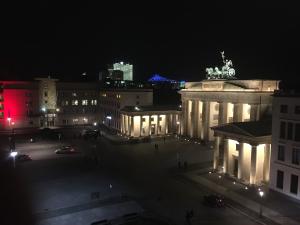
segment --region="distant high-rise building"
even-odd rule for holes
[[[123,72],[123,80],[133,80],[133,65],[129,64],[125,64],[122,62],[118,63],[113,64],[113,70],[119,70]]]

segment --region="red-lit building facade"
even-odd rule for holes
[[[38,89],[38,82],[14,81],[0,81],[0,130],[10,130],[21,128],[30,128],[39,127],[39,112]]]

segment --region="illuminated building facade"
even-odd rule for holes
[[[100,113],[99,111],[100,121],[108,127],[117,130],[121,130],[121,116],[120,111],[123,107],[128,106],[134,106],[153,105],[153,89],[134,88],[130,89],[124,88],[117,89],[105,89],[100,91],[99,104]]]
[[[212,128],[216,137],[214,149],[214,169],[234,177],[247,184],[256,185],[264,184],[269,182],[270,172],[271,137],[271,120],[264,120],[262,121],[237,122],[220,125]]]
[[[39,94],[38,92],[39,99],[39,103],[41,114],[40,122],[40,126],[43,127],[55,126],[56,114],[57,105],[56,107],[57,99],[56,84],[58,80],[50,77],[46,78],[38,78],[34,79],[37,80],[39,85]]]
[[[272,99],[271,95],[273,91],[278,89],[279,81],[273,80],[206,80],[199,82],[187,82],[184,89],[180,90],[182,104],[183,124],[181,130],[181,135],[201,140],[207,142],[215,140],[213,132],[210,128],[211,127],[232,122],[237,122],[256,121],[258,120],[267,114],[271,114],[271,109]]]
[[[97,123],[99,120],[99,106],[98,108],[99,100],[99,90],[100,92],[99,84],[94,82],[58,82],[56,86],[57,88],[57,110],[56,114],[57,116],[56,121],[56,125],[61,126],[84,125]]]
[[[14,81],[0,81],[0,130],[16,130],[19,128],[34,128],[39,127],[39,111],[38,90],[38,86],[36,82]]]
[[[300,174],[300,94],[290,92],[276,91],[273,96],[272,134],[272,148],[271,161],[270,188],[294,198],[300,199],[300,186],[299,182]]]
[[[180,108],[176,107],[166,106],[134,106],[126,107],[121,110],[121,133],[129,137],[139,138],[140,137],[159,136],[163,136],[169,134],[174,134],[179,132],[180,128],[180,115],[181,113]]]
[[[122,71],[123,73],[123,80],[128,80],[132,81],[133,79],[133,65],[129,64],[124,64],[124,62],[119,62],[121,63],[117,63],[113,64],[113,71],[111,72],[116,71]],[[119,77],[118,75],[117,77]]]

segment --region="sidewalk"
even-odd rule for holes
[[[232,178],[216,173],[210,173],[204,170],[198,170],[183,174],[184,178],[185,178],[194,183],[199,184],[206,187],[211,190],[224,196],[225,197],[258,214],[260,210],[260,206],[262,203],[262,212],[263,216],[273,221],[278,224],[287,225],[293,225],[300,224],[300,216],[299,212],[300,208],[300,203],[274,191],[270,191],[265,187],[261,187],[260,190],[264,191],[265,194],[262,200],[258,193],[258,188],[250,187],[236,181]]]

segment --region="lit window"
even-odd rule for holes
[[[76,97],[78,95],[74,92],[73,91],[72,96]]]
[[[97,100],[91,100],[91,105],[97,105]]]
[[[88,105],[88,100],[82,100],[82,105]]]
[[[72,104],[73,106],[76,105],[77,107],[78,103],[78,100],[72,100]]]
[[[65,104],[66,106],[70,104],[69,103],[66,99]]]

